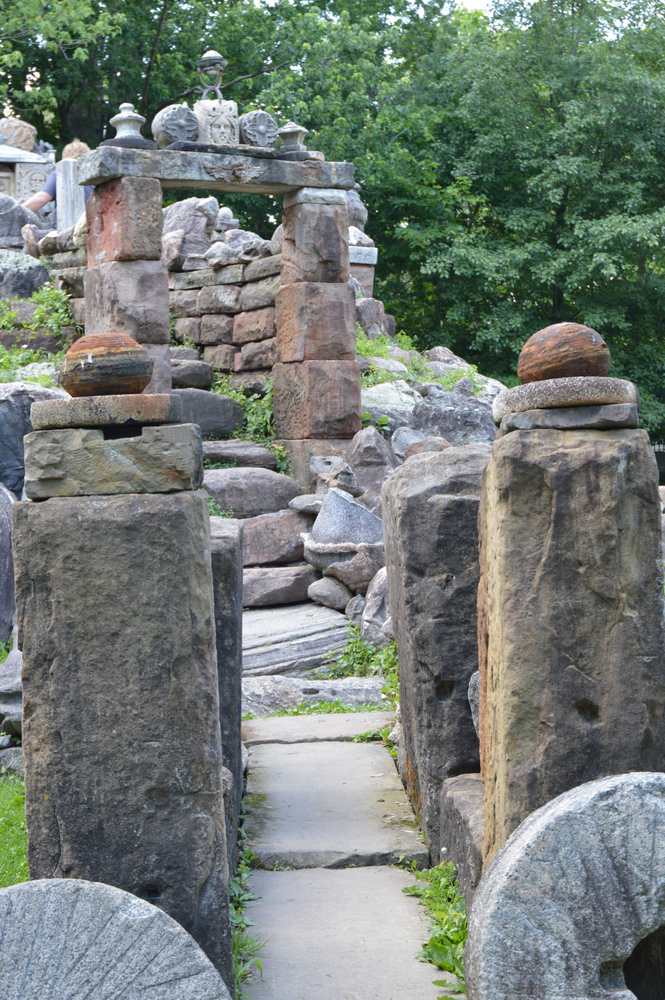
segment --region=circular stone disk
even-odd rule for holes
[[[492,407],[492,415],[497,425],[507,413],[520,412],[532,409],[543,409],[574,406],[585,406],[606,404],[633,403],[639,404],[639,395],[636,387],[633,383],[626,380],[604,377],[570,377],[534,382],[508,389],[500,393],[495,397]]]
[[[144,425],[182,422],[183,406],[181,396],[167,394],[128,394],[52,399],[33,403],[31,410],[31,420],[34,431],[64,428],[97,427],[124,425]]]
[[[526,384],[537,381],[578,376],[606,376],[610,366],[610,354],[609,349],[600,334],[591,328],[577,323],[559,323],[547,327],[535,333],[527,341],[519,355],[517,373],[521,383]]]
[[[11,979],[12,991],[23,1000],[76,1000],[83,997],[93,997],[98,1000],[230,1000],[230,995],[220,975],[195,941],[178,923],[160,909],[122,890],[100,883],[68,879],[48,879],[22,883],[0,890],[0,930],[3,970]]]

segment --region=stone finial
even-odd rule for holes
[[[266,147],[274,146],[279,130],[276,122],[273,117],[263,110],[250,111],[241,117],[239,122],[241,142],[251,146]]]
[[[228,64],[228,60],[224,59],[221,54],[213,50],[207,50],[196,65],[196,70],[203,88],[201,100],[205,100],[210,91],[214,91],[218,99],[222,101],[222,95],[220,89],[222,73]],[[213,77],[212,83],[206,81],[204,77],[205,75]]]
[[[304,142],[304,138],[310,131],[298,125],[292,121],[290,121],[278,130],[278,134],[282,139],[281,152],[286,152],[305,151],[307,148]]]
[[[199,123],[197,115],[184,103],[170,105],[158,112],[152,123],[152,132],[159,148],[163,148],[173,142],[182,141],[194,142],[198,140],[199,134]]]
[[[116,138],[134,136],[141,136],[140,128],[145,123],[146,119],[141,115],[135,111],[134,106],[130,103],[120,103],[119,113],[110,119],[110,124],[114,126],[116,130]]]

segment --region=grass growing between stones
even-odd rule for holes
[[[392,642],[389,646],[382,650],[361,640],[360,627],[350,623],[348,627],[349,638],[341,651],[330,654],[330,661],[321,677],[328,679],[340,679],[346,677],[365,677],[380,676],[386,680],[381,690],[386,702],[380,708],[396,708],[399,697],[399,681],[398,658],[396,643]]]
[[[0,774],[0,887],[5,887],[28,880],[27,847],[27,837],[25,813],[25,791],[23,781],[8,774],[3,768]]]
[[[423,946],[417,957],[458,978],[459,983],[436,979],[433,984],[442,987],[447,991],[437,1000],[453,1000],[450,994],[466,994],[464,977],[463,954],[468,931],[465,899],[460,890],[454,865],[447,861],[435,867],[422,871],[417,871],[414,864],[412,871],[416,881],[414,885],[405,888],[401,891],[417,898],[427,911],[430,922],[431,937]]]
[[[262,965],[257,956],[264,946],[264,942],[252,935],[249,929],[254,924],[245,913],[247,904],[258,897],[249,889],[248,880],[250,871],[258,866],[258,859],[252,853],[248,846],[239,851],[235,875],[229,880],[230,906],[232,929],[236,1000],[251,1000],[251,996],[243,990],[243,983],[257,970],[262,975]]]
[[[339,700],[328,701],[326,700],[321,700],[313,703],[302,702],[295,708],[279,709],[272,713],[270,713],[271,717],[296,716],[323,714],[337,714],[372,711],[384,708],[384,706],[373,703],[351,706],[346,706]]]

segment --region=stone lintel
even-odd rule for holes
[[[179,188],[202,189],[211,191],[283,194],[302,188],[351,189],[354,183],[354,165],[346,162],[323,162],[318,160],[290,161],[263,159],[241,155],[228,155],[170,150],[142,150],[105,146],[84,155],[78,161],[78,184],[98,185],[117,177],[126,176],[154,177],[159,180],[163,188]]]

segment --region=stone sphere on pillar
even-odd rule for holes
[[[517,374],[522,384],[550,379],[586,376],[607,376],[610,363],[610,351],[601,335],[591,328],[580,324],[567,322],[551,325],[535,333],[525,344],[519,356]]]
[[[149,383],[153,368],[153,360],[137,341],[123,333],[110,332],[84,336],[75,342],[66,354],[61,367],[61,386],[72,396],[88,396],[126,394],[140,394]]]

